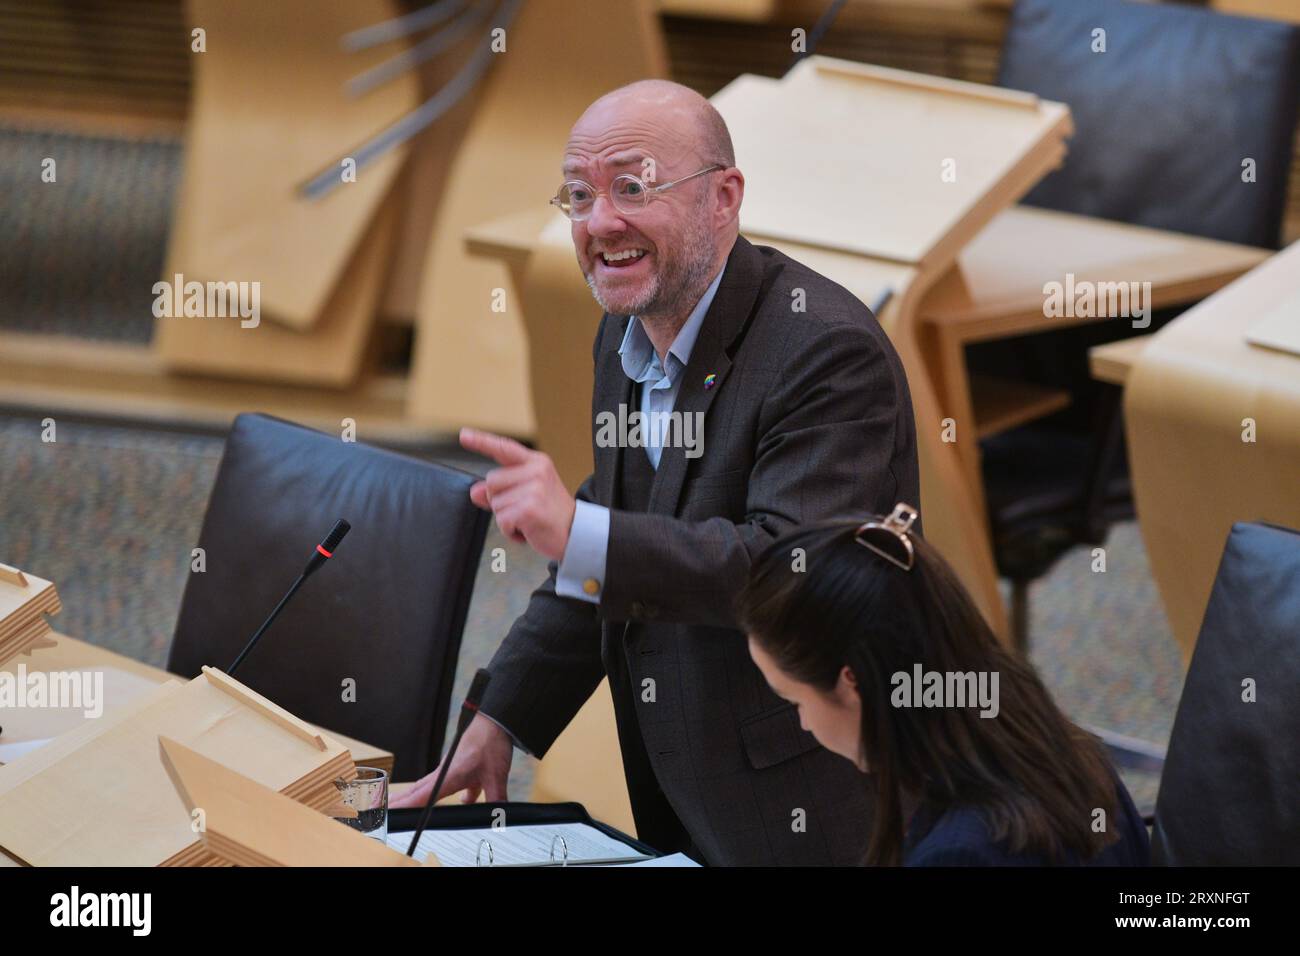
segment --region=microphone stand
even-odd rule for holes
[[[227,676],[233,676],[236,670],[275,620],[306,579],[322,566],[332,556],[334,551],[350,529],[350,524],[345,520],[339,519],[324,540],[318,545],[302,572],[226,671]]]
[[[430,792],[421,816],[419,825],[414,833],[406,853],[407,857],[413,857],[419,840],[427,827],[434,806],[444,783],[458,746],[473,717],[477,713],[482,694],[490,680],[490,673],[485,669],[478,669],[463,705],[455,736],[445,757],[442,761],[437,779]]]

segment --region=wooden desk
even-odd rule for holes
[[[1263,521],[1300,529],[1300,354],[1249,343],[1245,337],[1263,320],[1300,314],[1300,245],[1299,241],[1154,333],[1129,372],[1125,392],[1125,421],[1135,501],[1147,554],[1174,634],[1186,660],[1190,660],[1227,537],[1234,521]]]
[[[55,632],[56,646],[13,658],[0,667],[0,671],[16,673],[19,666],[25,666],[27,673],[95,669],[104,671],[104,711],[126,704],[142,691],[176,676],[163,670],[114,652]],[[79,725],[86,719],[82,708],[21,708],[0,710],[0,743],[48,739]],[[316,728],[349,749],[357,766],[377,767],[391,773],[395,756],[386,751],[323,728]]]
[[[0,667],[0,671],[16,673],[19,666],[24,666],[27,673],[98,669],[104,672],[104,710],[122,706],[142,691],[175,676],[166,671],[103,648],[54,632],[57,645],[11,659]],[[73,728],[87,719],[82,708],[43,708],[39,709],[6,709],[0,712],[0,744],[29,740],[44,740]],[[357,766],[377,767],[392,773],[394,757],[391,753],[323,728],[317,728],[349,750]],[[0,848],[0,868],[24,866]]]
[[[1251,17],[1276,19],[1300,24],[1300,7],[1292,0],[1210,0],[1211,7],[1225,14]]]
[[[957,449],[974,498],[984,502],[978,442],[964,439],[962,423],[974,423],[964,431],[977,439],[1023,423],[1064,406],[1069,399],[1063,392],[1009,383],[970,382],[965,363],[966,345],[1097,321],[1068,315],[1046,317],[1044,285],[1051,282],[1065,283],[1068,273],[1078,283],[1150,282],[1150,301],[1142,304],[1154,309],[1186,304],[1206,297],[1264,261],[1271,253],[1262,249],[1032,207],[1014,206],[999,214],[962,252],[955,266],[927,293],[919,308],[922,355],[938,392],[941,415],[957,422]]]
[[[1122,386],[1126,384],[1129,374],[1150,342],[1153,336],[1139,336],[1095,347],[1089,350],[1090,374],[1097,380],[1111,384]]]

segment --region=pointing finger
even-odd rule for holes
[[[511,438],[471,428],[463,428],[460,432],[460,442],[463,448],[491,458],[499,464],[507,466],[526,463],[532,453],[528,448]]]

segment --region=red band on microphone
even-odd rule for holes
[[[327,558],[332,558],[332,552],[326,551],[322,546],[318,544],[316,549],[319,553]]]

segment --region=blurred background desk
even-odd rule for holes
[[[1116,399],[1105,395],[1094,425],[1098,435],[1069,482],[1055,484],[1008,481],[987,494],[984,455],[985,442],[1068,409],[1075,398],[1066,386],[968,371],[968,347],[1075,326],[1107,324],[1115,336],[1130,335],[1131,312],[1142,309],[1149,325],[1152,311],[1184,306],[1205,297],[1268,258],[1270,250],[1031,206],[1016,206],[1001,213],[964,249],[955,266],[928,293],[919,307],[919,339],[927,374],[934,383],[942,416],[960,429],[974,427],[975,441],[955,441],[970,499],[987,518],[999,572],[1012,580],[1010,629],[1018,647],[1028,646],[1028,586],[1054,558],[1050,549],[1042,557],[1019,542],[1029,539],[1037,522],[1047,526],[1059,514],[1091,525],[1079,533],[1085,541],[1105,537],[1104,500],[1107,483],[1122,460]],[[1097,310],[1081,317],[1071,308],[1049,316],[1047,305],[1049,282],[1069,289],[1123,284],[1125,313],[1116,315],[1104,294],[1097,297]],[[1013,462],[1034,457],[1014,446]]]
[[[973,421],[981,439],[1051,413],[1069,402],[1068,392],[967,374],[965,352],[967,345],[1113,319],[1126,325],[1128,316],[1047,316],[1045,286],[1073,274],[1075,283],[1150,283],[1150,301],[1141,303],[1149,309],[1163,309],[1199,301],[1261,263],[1271,254],[1269,250],[1029,206],[1015,206],[998,215],[962,252],[955,267],[924,297],[919,310],[927,367],[936,384],[943,413],[961,422]],[[971,482],[981,483],[976,445],[958,445]]]
[[[1265,321],[1289,331],[1292,348],[1300,351],[1300,242],[1293,245],[1171,322],[1138,348],[1097,350],[1092,358],[1106,374],[1126,380],[1124,403],[1134,494],[1142,533],[1168,618],[1185,660],[1190,660],[1224,543],[1234,521],[1262,521],[1300,528],[1300,353],[1253,343],[1247,338]]]

